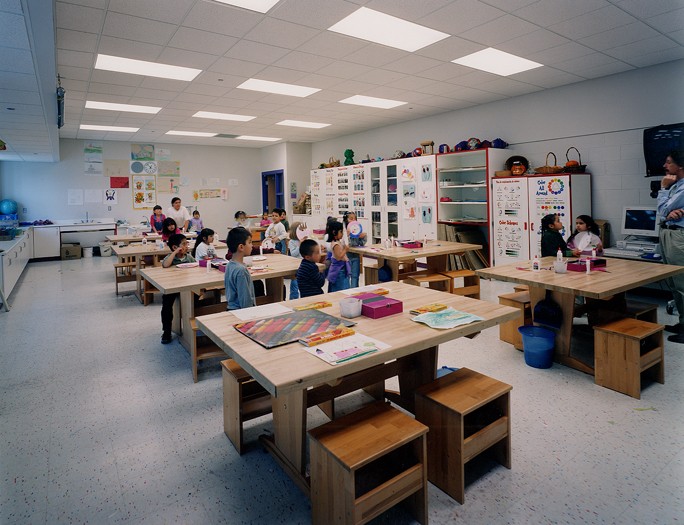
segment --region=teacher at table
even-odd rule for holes
[[[659,237],[663,262],[667,264],[684,266],[684,153],[680,151],[672,151],[667,157],[664,165],[665,175],[661,182],[661,189],[657,195],[658,215],[662,221],[660,227],[660,233]],[[665,330],[674,334],[668,337],[669,342],[684,343],[684,275],[678,275],[666,280],[672,291],[679,316],[679,323],[665,326]]]
[[[171,201],[171,207],[167,208],[166,215],[167,218],[173,218],[181,232],[187,232],[189,223],[191,216],[187,208],[181,205],[181,199],[178,197],[174,197]]]

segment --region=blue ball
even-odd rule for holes
[[[5,199],[0,202],[0,214],[6,215],[13,214],[17,213],[18,207],[17,202],[9,199]]]

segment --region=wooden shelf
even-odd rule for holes
[[[477,183],[471,184],[465,183],[467,184],[445,185],[440,186],[440,189],[459,188],[485,188],[487,187],[486,183]]]
[[[486,166],[481,166],[464,167],[454,168],[443,168],[438,170],[438,173],[458,173],[463,172],[482,171],[486,169]]]

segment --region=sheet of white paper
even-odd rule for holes
[[[389,348],[389,344],[383,342],[356,332],[355,334],[311,347],[305,347],[306,351],[333,365],[349,360],[361,358],[365,355]]]
[[[236,317],[242,321],[246,321],[263,318],[272,317],[294,311],[291,308],[277,303],[269,304],[236,310],[232,310],[231,313]]]

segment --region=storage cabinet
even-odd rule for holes
[[[21,235],[10,241],[6,241],[2,243],[3,251],[0,255],[0,281],[5,297],[9,297],[28,262],[31,258],[33,249],[32,244],[32,229],[30,228]]]
[[[40,227],[32,229],[34,233],[33,246],[33,258],[60,257],[60,230],[59,226],[49,226],[47,227]]]

